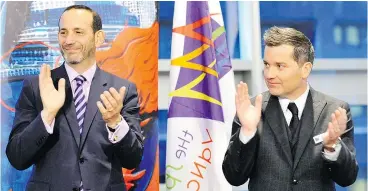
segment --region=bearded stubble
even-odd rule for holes
[[[61,47],[60,51],[61,49],[61,53],[64,59],[68,64],[75,65],[80,63],[86,59],[89,58],[94,55],[96,51],[96,47],[92,45],[92,46],[85,55],[85,52],[84,51],[76,54],[82,54],[80,58],[78,58],[71,60],[71,58],[69,58],[67,53],[65,53]]]

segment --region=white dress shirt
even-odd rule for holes
[[[306,91],[300,96],[297,99],[293,101],[286,98],[282,98],[278,97],[279,102],[284,115],[288,125],[290,124],[292,118],[292,114],[290,110],[289,111],[288,106],[290,102],[294,102],[296,105],[298,109],[298,118],[301,119],[302,114],[305,107],[306,102],[310,88],[308,83],[308,85]],[[325,149],[323,153],[325,157],[331,161],[336,161],[339,155],[341,148],[341,144],[337,144],[334,152],[330,152],[326,150]],[[239,134],[240,141],[244,144],[248,143],[254,136],[256,132],[257,131],[254,132],[249,136],[244,135],[244,134],[241,130]]]
[[[122,116],[121,118],[121,122],[116,127],[114,132],[110,131],[110,130],[107,125],[108,124],[105,125],[108,132],[108,137],[110,141],[110,142],[114,143],[118,142],[125,137],[129,130],[129,126]],[[84,82],[82,87],[86,97],[86,101],[88,102],[88,100],[91,84],[93,78],[97,68],[97,64],[95,64],[82,74],[86,79],[86,81]],[[64,64],[71,85],[73,96],[74,98],[74,91],[77,87],[77,83],[75,79],[80,74],[67,64]],[[47,131],[49,134],[53,134],[55,119],[53,119],[51,124],[50,125],[45,122],[44,115],[43,111],[41,111],[41,116]]]

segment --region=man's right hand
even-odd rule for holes
[[[261,117],[262,101],[262,96],[261,94],[256,97],[255,106],[252,105],[249,98],[248,92],[248,88],[247,84],[241,81],[237,86],[236,101],[236,107],[237,115],[239,119],[242,126],[241,129],[243,131],[244,135],[249,136],[253,134],[256,130]]]
[[[40,94],[42,101],[45,119],[48,124],[51,124],[56,115],[59,110],[63,105],[65,101],[65,79],[61,78],[58,83],[58,90],[55,89],[51,76],[51,70],[49,65],[43,64],[40,71],[39,80],[39,84]]]

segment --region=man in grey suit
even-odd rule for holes
[[[223,163],[223,171],[228,182],[235,186],[243,184],[249,179],[249,190],[276,191],[326,191],[335,190],[335,183],[345,187],[353,184],[356,179],[358,171],[353,136],[354,136],[353,123],[348,103],[331,97],[315,90],[309,86],[307,79],[312,69],[314,57],[314,50],[310,41],[303,33],[291,28],[271,27],[264,35],[265,46],[264,57],[264,78],[269,90],[252,99],[249,99],[247,84],[242,82],[237,85],[236,104],[237,115],[234,120],[233,127],[233,135],[230,141]]]
[[[136,87],[133,83],[105,72],[98,68],[96,64],[96,48],[103,44],[105,35],[102,29],[102,24],[100,16],[88,7],[81,5],[74,5],[65,9],[60,19],[58,37],[60,47],[65,63],[58,68],[51,70],[49,65],[43,65],[39,76],[25,79],[22,91],[16,106],[16,112],[13,127],[6,150],[7,157],[12,165],[18,170],[22,170],[34,165],[33,171],[27,186],[26,191],[75,191],[79,190],[90,191],[122,191],[126,189],[122,173],[122,167],[132,169],[137,167],[142,159],[143,149],[143,139],[139,122],[139,112],[138,97]]]

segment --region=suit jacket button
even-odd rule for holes
[[[79,160],[80,163],[83,164],[85,160],[85,158],[81,157]]]
[[[294,179],[293,179],[292,183],[295,185],[299,184],[298,183],[298,180]]]

